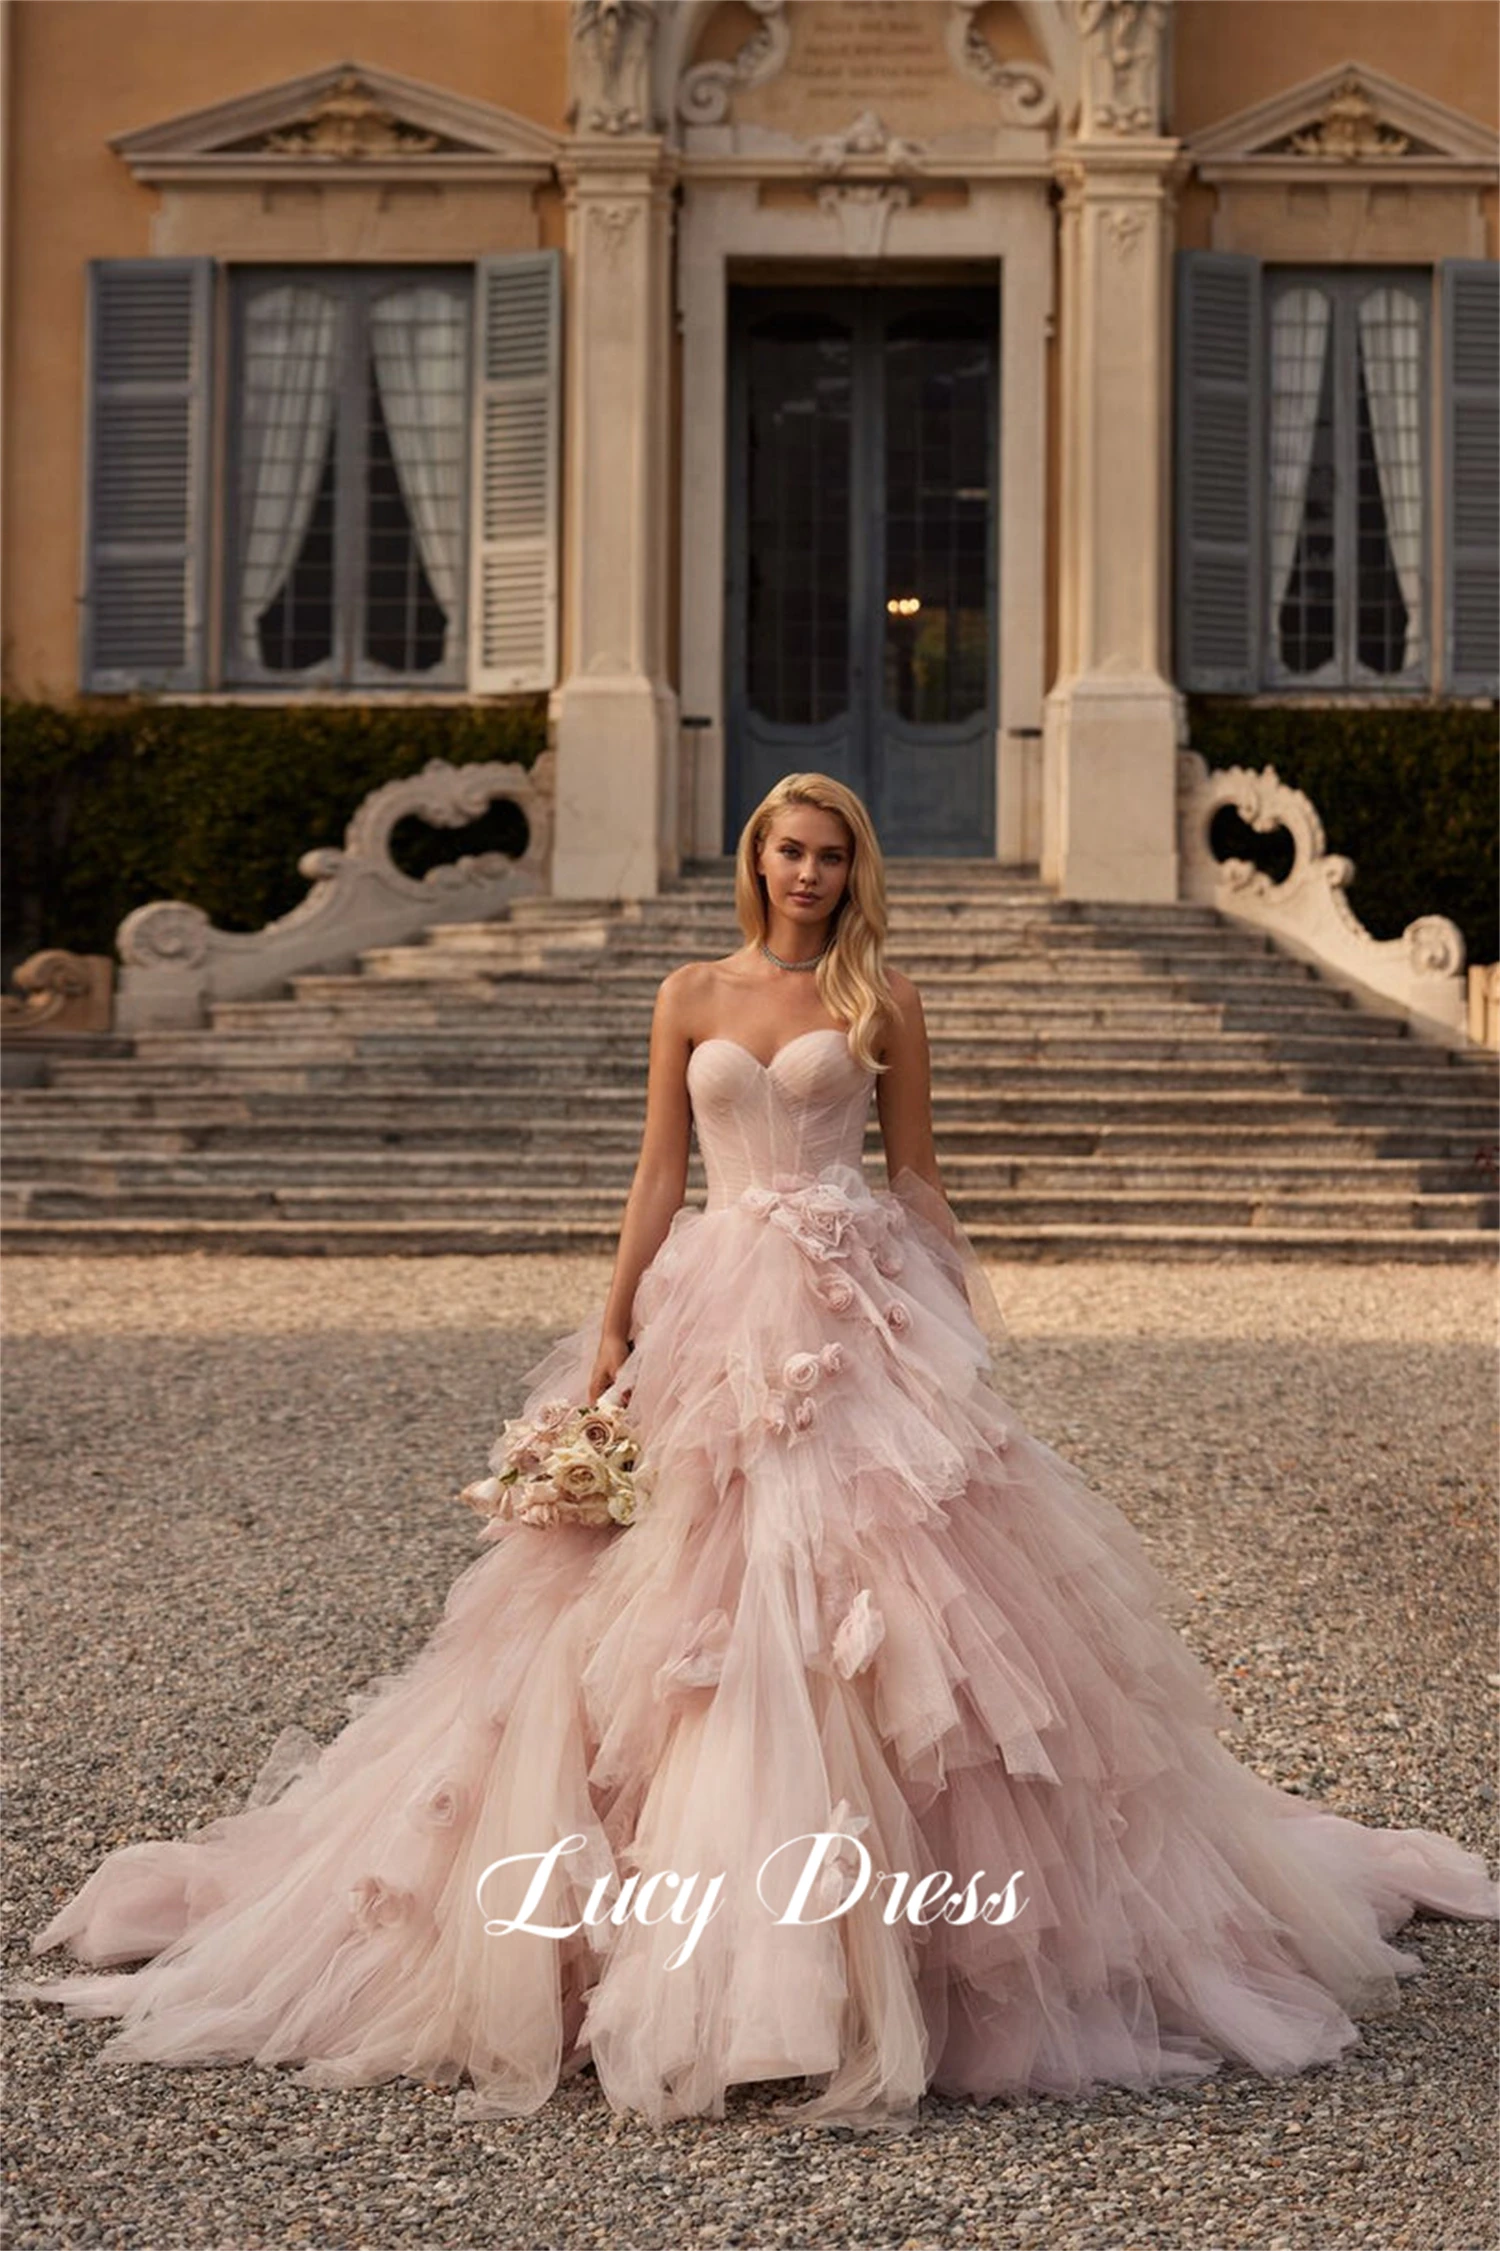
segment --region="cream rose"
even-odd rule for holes
[[[561,1492],[571,1497],[584,1498],[607,1491],[609,1480],[609,1467],[595,1450],[579,1440],[555,1450],[548,1465],[551,1480]]]

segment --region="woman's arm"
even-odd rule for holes
[[[877,1106],[884,1144],[888,1179],[894,1181],[903,1170],[909,1170],[945,1198],[934,1145],[931,1113],[930,1054],[920,994],[908,978],[892,970],[887,974],[898,1007],[889,1022],[882,1058],[889,1066],[877,1080]]]
[[[658,989],[651,1030],[646,1111],[641,1147],[622,1222],[616,1259],[603,1318],[600,1349],[589,1383],[590,1404],[611,1383],[628,1353],[633,1304],[640,1277],[661,1247],[673,1217],[684,1201],[690,1145],[691,1117],[685,1072],[692,1044],[686,1024],[696,964],[687,964],[669,974]]]

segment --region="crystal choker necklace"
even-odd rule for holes
[[[767,943],[762,939],[760,947],[762,954],[778,968],[791,971],[814,971],[829,950],[826,945],[818,955],[807,960],[797,961],[788,961],[773,952]]]

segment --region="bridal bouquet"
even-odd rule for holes
[[[493,1475],[465,1488],[458,1497],[482,1517],[538,1525],[632,1523],[649,1493],[649,1475],[640,1466],[641,1445],[637,1434],[626,1424],[619,1403],[606,1391],[595,1406],[576,1406],[565,1400],[546,1401],[529,1420],[508,1419],[488,1460]]]

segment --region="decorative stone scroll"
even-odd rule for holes
[[[1347,857],[1328,853],[1321,819],[1307,795],[1283,782],[1270,765],[1258,773],[1242,767],[1211,770],[1199,752],[1179,752],[1179,841],[1182,897],[1214,906],[1235,919],[1263,929],[1289,951],[1325,970],[1334,980],[1396,1005],[1405,1014],[1464,1039],[1468,1007],[1464,936],[1450,919],[1433,913],[1413,920],[1398,939],[1376,940],[1357,918],[1345,895],[1356,869]],[[1261,834],[1284,827],[1296,847],[1292,868],[1280,883],[1245,860],[1216,858],[1210,840],[1211,821],[1226,804]]]
[[[975,19],[987,0],[951,0],[946,29],[948,51],[956,72],[998,96],[998,114],[1005,124],[1045,126],[1053,119],[1058,107],[1058,91],[1052,74],[1042,65],[1013,58],[1004,61],[993,52]]]
[[[434,759],[419,773],[384,785],[365,798],[350,821],[342,847],[318,847],[302,855],[298,868],[313,884],[300,905],[256,933],[218,931],[201,909],[179,901],[154,901],[127,914],[116,937],[122,965],[115,1028],[124,1032],[200,1025],[215,1001],[271,995],[300,972],[351,968],[364,948],[404,943],[437,925],[485,920],[503,912],[514,898],[547,891],[554,798],[553,751],[548,750],[530,768],[495,761],[459,767]],[[478,818],[498,799],[519,805],[528,823],[528,846],[518,858],[495,852],[460,857],[417,878],[406,875],[390,857],[390,840],[397,823],[412,815],[437,827],[456,828]]]
[[[760,19],[755,30],[731,60],[706,62],[685,72],[678,89],[678,112],[683,121],[696,125],[719,124],[727,117],[732,93],[764,83],[784,66],[791,43],[785,15],[786,0],[746,0],[746,5]]]
[[[13,974],[14,993],[0,995],[0,1033],[7,1044],[23,1040],[105,1032],[109,1030],[114,965],[107,956],[81,956],[63,949],[49,949],[28,957]]]

